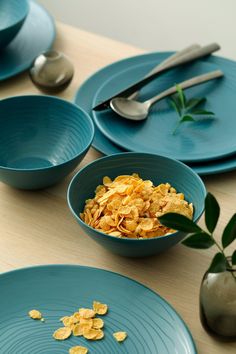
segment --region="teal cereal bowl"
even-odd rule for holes
[[[180,242],[187,234],[179,231],[165,236],[161,236],[148,239],[135,239],[119,238],[102,233],[89,226],[81,220],[80,215],[84,208],[85,200],[94,197],[94,192],[96,187],[101,184],[104,176],[108,176],[112,179],[119,175],[138,173],[141,178],[151,180],[155,185],[168,182],[179,192],[184,193],[186,201],[194,203],[194,220],[197,221],[200,217],[204,210],[204,201],[206,193],[205,187],[201,179],[194,171],[184,164],[176,160],[165,157],[152,154],[142,153],[123,153],[109,156],[99,159],[91,163],[79,171],[72,180],[69,186],[67,196],[68,204],[70,209],[80,226],[89,237],[111,252],[124,256],[131,257],[142,257],[154,255],[165,251]]]
[[[29,8],[28,0],[0,0],[0,50],[7,46],[17,34],[22,26],[28,14]]]
[[[58,98],[50,96],[36,96],[18,96],[5,99],[0,101],[0,181],[1,181],[13,187],[23,189],[41,189],[52,185],[58,182],[75,169],[87,152],[92,142],[94,134],[94,126],[90,117],[84,111],[74,104]]]

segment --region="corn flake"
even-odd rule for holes
[[[75,347],[71,347],[69,350],[69,354],[86,354],[88,353],[88,349],[84,347],[80,346],[73,346]]]
[[[28,312],[30,313],[28,313],[31,318],[35,320],[42,320],[42,315],[40,311],[34,309],[30,311]]]
[[[53,333],[53,338],[57,340],[64,340],[70,337],[72,333],[72,331],[70,327],[62,327],[58,329]]]
[[[89,340],[99,340],[103,338],[104,336],[104,332],[100,329],[90,329],[86,331],[85,330],[83,334],[84,338],[88,339]]]
[[[104,321],[100,318],[94,318],[93,321],[92,327],[95,329],[99,329],[103,328],[104,324]]]
[[[125,332],[119,331],[121,332],[117,332],[113,333],[113,337],[119,342],[123,342],[127,337],[127,333]]]
[[[101,302],[94,301],[93,304],[93,308],[96,314],[100,315],[104,315],[106,314],[108,310],[108,306],[105,304],[99,303]]]
[[[91,309],[84,308],[80,308],[79,311],[80,318],[81,317],[85,319],[93,318],[95,315],[95,311]]]

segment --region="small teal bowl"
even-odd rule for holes
[[[184,193],[186,200],[193,203],[194,207],[194,222],[199,219],[204,210],[204,201],[206,193],[205,187],[201,179],[194,171],[184,164],[176,160],[161,156],[143,153],[125,153],[108,156],[97,160],[91,163],[82,169],[75,175],[70,184],[68,190],[67,198],[70,210],[82,228],[91,238],[110,251],[123,256],[134,257],[143,257],[153,255],[165,251],[180,242],[187,234],[179,231],[169,235],[142,240],[119,238],[102,233],[92,228],[82,221],[79,215],[83,211],[86,199],[93,198],[96,186],[102,184],[103,176],[108,176],[114,178],[119,175],[138,173],[141,178],[151,180],[155,185],[168,182],[178,191]]]
[[[41,189],[52,185],[58,182],[75,169],[87,152],[92,142],[94,134],[94,126],[92,121],[88,114],[74,104],[58,98],[49,96],[38,96],[18,96],[5,99],[0,101],[0,180],[5,183],[13,187],[21,189]]]
[[[13,39],[19,31],[23,24],[28,14],[29,10],[29,5],[27,0],[0,0],[0,49],[2,49],[8,45]]]

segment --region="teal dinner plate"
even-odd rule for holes
[[[94,97],[101,86],[112,76],[136,65],[140,64],[146,61],[149,62],[156,60],[156,64],[162,61],[172,54],[172,52],[162,52],[158,53],[153,53],[135,56],[115,62],[105,67],[94,73],[81,85],[76,94],[74,100],[77,104],[83,108],[91,117]],[[204,163],[192,164],[187,164],[196,172],[201,175],[208,175],[236,170],[236,156],[234,155],[227,158]],[[125,150],[114,144],[102,134],[95,125],[95,135],[93,143],[93,147],[100,152],[106,155],[125,152]],[[211,56],[204,61],[220,66],[225,66],[226,63],[235,64],[233,61],[223,58],[215,56]]]
[[[124,276],[105,270],[87,267],[68,265],[49,265],[21,269],[0,275],[0,333],[1,353],[8,354],[53,354],[68,353],[71,346],[81,345],[87,347],[93,354],[116,354],[120,353],[135,354],[197,354],[196,348],[190,332],[183,321],[173,308],[162,298],[157,294],[143,285]],[[102,317],[105,323],[104,329],[105,337],[99,341],[89,341],[81,337],[71,337],[64,341],[57,341],[53,339],[52,335],[55,330],[62,326],[60,318],[74,313],[80,307],[92,307],[93,300],[108,304],[109,308],[108,314]],[[42,312],[45,322],[33,320],[26,315],[30,309],[36,309]],[[126,331],[128,335],[127,339],[122,343],[117,343],[112,334],[118,331]]]
[[[140,122],[133,121],[122,118],[110,109],[102,111],[93,111],[94,120],[99,130],[114,143],[129,151],[138,152],[155,153],[180,160],[184,162],[199,162],[221,158],[236,152],[236,141],[235,137],[236,123],[235,115],[236,107],[236,101],[234,97],[236,93],[236,64],[232,62],[221,66],[203,61],[198,61],[188,65],[172,70],[155,80],[141,91],[139,100],[143,101],[182,81],[220,68],[225,74],[224,78],[212,81],[187,90],[186,94],[188,98],[203,97],[208,98],[204,108],[215,113],[215,118],[199,117],[197,122],[188,122],[184,124],[173,135],[178,119],[177,113],[170,105],[167,99],[156,104],[151,110],[147,119]],[[94,98],[93,104],[95,105],[112,95],[140,79],[157,64],[153,62],[144,62],[115,75],[105,82],[98,91]]]
[[[9,45],[2,50],[0,54],[0,81],[10,78],[28,69],[37,55],[51,48],[55,38],[56,33],[53,19],[49,14],[42,6],[31,0],[29,3],[30,8],[29,13],[22,27],[19,32]]]

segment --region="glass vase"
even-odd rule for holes
[[[200,294],[200,318],[203,326],[210,334],[215,335],[223,339],[232,341],[236,341],[236,267],[219,273],[212,273],[206,272],[201,283]]]

